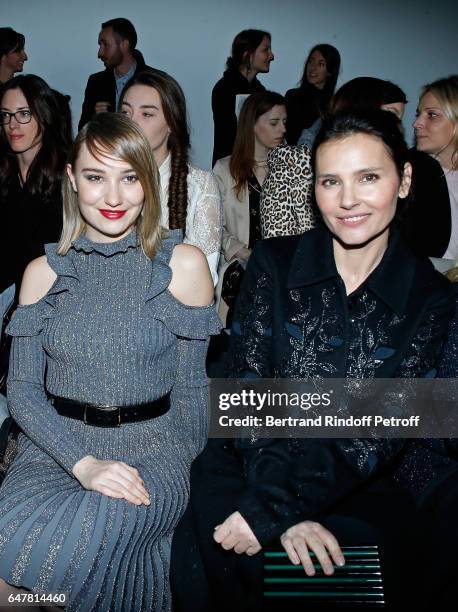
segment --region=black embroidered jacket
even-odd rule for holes
[[[299,236],[269,239],[258,244],[251,257],[234,316],[232,331],[230,376],[235,377],[341,378],[402,377],[435,376],[435,368],[453,311],[453,293],[450,283],[435,271],[428,260],[415,257],[401,239],[397,231],[392,230],[387,250],[381,262],[360,287],[349,296],[335,266],[331,234],[323,227]],[[404,446],[404,441],[397,439],[350,439],[256,440],[236,440],[236,446],[244,459],[247,488],[236,507],[249,523],[261,543],[268,543],[291,525],[324,512],[340,499],[388,470]]]

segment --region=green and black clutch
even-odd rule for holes
[[[362,546],[360,547],[342,547],[346,562],[343,567],[336,567],[333,576],[326,576],[318,563],[314,563],[316,573],[312,578],[306,575],[302,565],[293,565],[285,552],[276,550],[265,550],[264,555],[264,610],[272,612],[315,611],[334,610],[341,612],[375,609],[384,610],[385,602],[379,555],[377,546]],[[310,553],[312,560],[316,559],[313,553]]]

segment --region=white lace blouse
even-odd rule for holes
[[[190,165],[187,178],[188,198],[186,229],[184,242],[198,247],[206,255],[214,284],[218,283],[217,269],[220,252],[222,232],[222,207],[217,183],[212,173]],[[169,184],[171,173],[171,158],[169,154],[159,168],[161,188],[162,225],[168,229],[169,210],[167,205]]]

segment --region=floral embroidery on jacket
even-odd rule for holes
[[[337,321],[337,314],[334,303],[337,293],[335,287],[330,289],[324,288],[321,294],[322,308],[319,315],[312,316],[311,297],[304,298],[300,291],[292,290],[290,295],[295,311],[290,318],[291,322],[285,324],[286,330],[290,336],[289,340],[292,350],[282,368],[282,375],[294,378],[317,377],[325,377],[336,373],[337,369],[324,355],[333,351],[332,340],[332,331]]]

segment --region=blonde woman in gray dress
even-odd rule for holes
[[[0,595],[5,599],[26,596],[37,606],[50,601],[42,598],[50,593],[67,593],[66,609],[85,611],[169,611],[171,606],[168,575],[171,537],[188,500],[190,463],[203,447],[206,435],[206,391],[205,358],[208,335],[219,328],[212,302],[213,286],[205,256],[196,247],[182,243],[182,230],[164,232],[160,225],[160,208],[154,161],[147,139],[127,117],[106,113],[87,124],[76,139],[64,189],[64,229],[59,245],[47,245],[45,256],[33,261],[25,272],[20,295],[20,305],[8,330],[13,337],[8,395],[10,411],[22,430],[18,453],[0,489]]]

